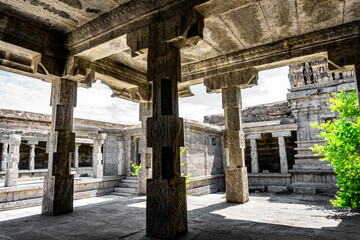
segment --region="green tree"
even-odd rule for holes
[[[324,158],[320,159],[322,161],[329,161],[334,168],[334,170],[337,175],[337,185],[339,189],[337,192],[336,199],[331,201],[334,207],[360,209],[360,113],[356,93],[354,90],[346,90],[337,93],[333,93],[331,98],[328,104],[332,112],[338,113],[339,115],[337,119],[321,124],[316,123],[311,126],[322,131],[318,136],[326,141],[326,145],[320,145],[316,144],[311,150],[318,153],[315,155],[324,155]]]

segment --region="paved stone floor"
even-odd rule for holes
[[[231,204],[226,204],[223,193],[219,193],[198,197],[188,196],[188,206],[189,234],[178,239],[210,240],[243,239],[292,239],[360,239],[360,214],[332,208],[328,201],[329,197],[320,195],[312,196],[307,196],[291,194],[286,195],[264,194],[252,194],[249,202],[243,205]],[[87,239],[91,240],[98,239],[124,239],[131,240],[146,239],[145,234],[145,197],[138,196],[132,197],[123,197],[112,195],[79,200],[74,201],[74,213],[56,217],[40,215],[41,207],[34,207],[0,212],[0,239],[19,239],[23,240],[30,239]]]

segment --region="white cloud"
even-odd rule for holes
[[[79,88],[77,98],[77,106],[74,111],[74,117],[127,124],[133,124],[138,123],[139,115],[139,104],[121,99],[117,98],[111,98],[112,92],[106,85],[97,82],[89,89]],[[0,108],[10,109],[51,114],[50,99],[51,84],[44,82],[40,80],[0,71]],[[243,107],[284,100],[286,99],[287,90],[290,86],[287,76],[288,72],[288,67],[281,68],[264,71],[259,73],[259,85],[251,88],[242,90],[242,97]],[[204,116],[209,115],[223,113],[221,94],[207,94],[204,84],[201,84],[190,87],[196,96],[179,99],[179,112],[181,117],[199,121],[203,121]]]

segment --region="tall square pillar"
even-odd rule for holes
[[[20,153],[19,153],[21,142],[21,135],[15,134],[11,134],[9,140],[9,152],[7,156],[6,174],[5,177],[5,187],[12,187],[17,186],[18,182],[18,174],[19,170],[18,165],[20,158]]]
[[[76,105],[77,83],[66,79],[62,79],[52,82],[52,88],[51,100],[52,110],[52,119],[50,135],[47,148],[49,154],[48,169],[48,174],[44,178],[44,190],[42,206],[42,214],[55,215],[65,214],[73,211],[74,176],[70,174],[71,170],[71,156],[75,148],[75,134],[72,132],[73,128],[73,109]]]
[[[8,152],[9,140],[1,140],[1,141],[3,144],[2,148],[1,165],[0,171],[6,171],[7,161]]]
[[[146,194],[146,190],[147,180],[150,176],[151,172],[151,163],[152,153],[151,148],[147,148],[147,137],[146,133],[147,125],[147,118],[152,116],[152,106],[151,102],[142,102],[144,103],[140,103],[140,115],[139,113],[141,124],[141,129],[140,146],[141,168],[139,169],[138,176],[138,193],[141,194]]]
[[[247,174],[247,169],[245,166],[245,156],[244,152],[245,146],[245,137],[242,129],[241,110],[242,106],[241,89],[258,84],[257,83],[258,76],[256,68],[249,68],[225,73],[210,77],[204,79],[204,83],[208,92],[222,92],[222,102],[224,110],[225,120],[224,145],[226,152],[227,165],[225,169],[226,192],[227,202],[238,203],[246,203],[249,199],[248,179]]]
[[[102,147],[103,143],[106,138],[107,135],[103,133],[98,133],[100,134],[90,134],[88,138],[93,139],[93,149],[92,153],[93,167],[93,177],[96,178],[101,178],[103,177],[103,173],[104,165],[103,160]]]

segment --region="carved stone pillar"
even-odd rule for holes
[[[92,157],[93,161],[93,177],[96,178],[102,178],[103,176],[103,163],[102,150],[101,152],[102,145],[106,137],[106,134],[101,133],[99,134],[90,134],[89,137],[91,140],[92,138],[94,142],[93,147]]]
[[[2,150],[1,167],[0,171],[6,171],[7,161],[8,151],[9,141],[7,140],[1,140],[2,144],[3,142]]]
[[[7,163],[5,179],[5,187],[12,187],[17,186],[18,182],[18,172],[19,170],[18,165],[20,158],[20,153],[19,153],[21,142],[21,136],[16,134],[12,134],[11,136],[10,134],[9,145],[9,152],[7,158]]]
[[[146,194],[146,190],[147,180],[149,177],[151,170],[151,148],[147,147],[146,125],[147,119],[149,117],[151,117],[152,113],[152,106],[151,102],[146,102],[144,103],[140,103],[140,114],[141,128],[140,147],[141,167],[138,174],[138,190],[139,194]]]
[[[284,137],[288,137],[291,136],[291,132],[289,131],[287,132],[276,132],[272,133],[272,137],[278,137],[279,149],[280,163],[281,173],[285,174],[288,173],[288,163],[286,150],[286,146]]]
[[[75,147],[75,134],[72,132],[73,128],[73,108],[76,107],[76,103],[77,83],[66,79],[60,79],[52,83],[52,93],[51,97],[52,115],[51,129],[47,147],[49,155],[48,168],[48,175],[44,179],[44,191],[42,207],[42,214],[57,215],[68,213],[73,211],[74,176],[70,174],[71,170],[71,155],[74,151]]]
[[[227,166],[225,170],[226,190],[227,202],[240,203],[246,203],[249,199],[248,181],[247,174],[247,169],[245,166],[245,157],[244,153],[245,145],[245,138],[242,130],[241,109],[241,88],[248,87],[257,84],[257,79],[258,77],[257,70],[253,68],[249,68],[218,75],[204,79],[204,83],[207,89],[207,92],[222,92],[222,101],[224,110],[225,120],[224,145],[226,152]]]
[[[251,172],[254,173],[259,173],[259,164],[258,157],[257,142],[256,140],[261,138],[261,134],[260,133],[258,134],[251,134],[246,136],[247,139],[250,139],[251,153]]]
[[[123,176],[125,175],[124,162],[124,140],[125,142],[124,136],[121,136],[117,137],[117,138],[119,150],[118,153],[118,174],[119,176]]]
[[[38,143],[38,141],[34,140],[29,140],[28,143],[30,146],[29,164],[29,170],[33,171],[34,169],[35,171],[35,147]]]
[[[180,8],[170,8],[160,12],[154,22],[150,25],[127,35],[127,43],[133,51],[148,48],[147,74],[148,82],[152,84],[152,117],[147,119],[147,146],[152,148],[153,157],[152,168],[152,179],[147,180],[146,232],[149,237],[173,239],[178,235],[188,232],[187,221],[187,212],[185,178],[180,175],[180,147],[184,145],[183,119],[179,118],[178,109],[178,84],[181,80],[181,69],[180,48],[186,45],[187,39],[194,37],[193,41],[198,41],[202,35],[202,29],[204,22],[202,17],[191,9],[199,2],[188,1]]]
[[[152,147],[153,151],[153,166],[152,179],[148,179],[147,186],[147,235],[151,237],[169,238],[187,232],[187,210],[186,197],[185,178],[180,176],[180,147],[184,145],[183,119],[178,117],[178,93],[177,82],[180,81],[180,50],[165,42],[160,42],[149,48],[148,59],[148,72],[149,80],[153,81],[153,117],[147,120],[147,138],[148,147]],[[159,25],[160,29],[154,28],[152,31],[156,32],[161,29]]]
[[[75,143],[74,158],[74,168],[78,169],[79,167],[79,148],[81,145],[81,143]]]

